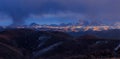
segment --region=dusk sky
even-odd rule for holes
[[[112,24],[116,22],[120,22],[120,0],[0,0],[0,25],[4,26],[11,25],[12,25],[29,24],[33,22],[35,22],[39,24],[52,24],[67,23],[71,22],[73,23],[78,22],[79,19],[83,20],[92,21],[90,22],[94,21],[98,21],[98,22],[100,21],[106,24]]]

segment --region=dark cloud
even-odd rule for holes
[[[0,11],[3,12],[11,17],[12,17],[13,21],[13,24],[12,25],[16,24],[18,25],[24,23],[24,19],[28,17],[31,14],[43,15],[46,14],[53,14],[58,15],[56,14],[62,13],[64,14],[69,12],[69,13],[73,14],[72,13],[79,15],[78,14],[82,15],[81,14],[87,18],[90,19],[114,19],[119,20],[120,18],[118,15],[120,15],[120,11],[119,13],[120,7],[120,0],[113,0],[115,1],[111,0],[0,0]],[[67,17],[67,14],[66,15]]]
[[[60,1],[54,0],[56,1],[52,0],[48,1],[50,0],[9,0],[11,1],[7,0],[0,0],[0,10],[6,13],[11,14],[16,14],[21,16],[21,14],[28,15],[29,13],[33,13],[37,14],[38,12],[38,14],[51,13],[56,13],[60,11],[64,12],[69,11],[77,12],[81,12],[85,11],[84,6],[80,5],[81,4],[77,5],[73,5],[75,4],[67,1]],[[67,5],[68,4],[70,5]]]

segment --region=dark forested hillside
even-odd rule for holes
[[[120,49],[119,51],[120,45],[120,40],[111,39],[99,38],[96,36],[92,35],[88,35],[78,36],[77,38],[70,35],[62,32],[52,31],[38,31],[31,29],[7,29],[5,30],[0,32],[0,59],[88,59],[105,58],[112,58],[119,57],[120,55]]]

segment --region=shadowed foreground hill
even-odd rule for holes
[[[30,59],[27,57],[34,58],[35,58],[39,56],[43,55],[47,52],[52,51],[60,45],[65,43],[66,42],[70,42],[72,41],[72,37],[67,34],[59,32],[51,32],[41,31],[37,31],[29,29],[10,29],[12,30],[7,30],[0,32],[0,44],[1,46],[0,51],[4,51],[2,52],[0,52],[0,57],[5,57],[7,59],[7,58],[10,59],[23,59],[23,58],[27,59],[25,58]],[[6,52],[7,51],[9,52]],[[17,55],[19,56],[16,56]]]
[[[48,31],[37,31],[29,29],[12,29],[10,30],[5,30],[1,32],[0,33],[0,59],[89,59],[104,58],[119,57],[120,55],[119,46],[120,48],[120,40],[108,39],[102,39],[95,37],[97,36],[87,35],[81,36],[77,38],[75,38],[67,34],[62,32]]]

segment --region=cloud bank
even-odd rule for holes
[[[60,17],[71,17],[76,18],[77,15],[77,19],[80,18],[82,18],[81,15],[82,17],[83,15],[83,19],[87,19],[91,21],[95,20],[108,21],[108,19],[111,24],[114,21],[120,21],[120,0],[113,0],[115,1],[111,0],[0,0],[0,12],[5,13],[3,14],[9,15],[13,20],[13,24],[11,25],[17,25],[24,24],[24,23],[27,17],[28,18],[31,14],[34,15],[38,15],[46,17],[48,17],[49,14],[50,15],[54,15],[54,16],[58,15]],[[73,15],[68,15],[68,14],[72,14]],[[60,16],[63,15],[65,16]],[[47,16],[45,16],[46,14]]]

